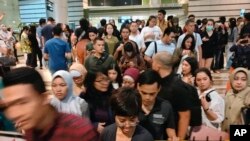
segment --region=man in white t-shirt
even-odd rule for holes
[[[141,51],[139,52],[144,52],[146,48],[143,37],[139,35],[141,34],[139,33],[138,29],[138,26],[136,22],[131,22],[130,26],[130,30],[131,32],[129,38],[131,40],[137,43],[138,47],[138,49]]]
[[[190,20],[187,20],[185,24],[185,29],[188,30],[184,33],[178,38],[177,47],[181,47],[181,45],[183,41],[183,40],[187,34],[193,34],[194,37],[196,41],[195,44],[195,48],[198,54],[198,60],[200,60],[201,59],[202,51],[201,47],[202,43],[202,41],[199,33],[196,33],[194,32],[195,28],[195,23],[194,21],[189,19]]]
[[[174,50],[175,50],[175,46],[173,42],[175,39],[175,34],[173,28],[169,28],[165,29],[163,36],[161,39],[162,40],[157,40],[156,42],[152,42],[148,47],[145,52],[145,54],[144,59],[150,64],[152,63],[152,59],[153,55],[157,53],[158,52],[170,52],[168,53],[173,54]]]

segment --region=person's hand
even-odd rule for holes
[[[190,53],[190,50],[183,50],[182,55],[182,56],[187,55]]]
[[[169,140],[167,141],[180,141],[180,138],[175,136],[167,139]]]
[[[206,37],[203,37],[202,40],[203,41],[207,41],[210,40]]]
[[[105,122],[102,122],[98,123],[98,125],[97,129],[98,133],[100,133],[101,134],[104,129],[104,125],[107,124]]]
[[[209,108],[209,104],[206,99],[204,95],[202,95],[201,98],[201,104],[204,110]]]
[[[118,52],[119,50],[119,52],[123,50],[124,46],[125,45],[121,43],[117,49]]]

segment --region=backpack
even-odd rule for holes
[[[191,111],[190,124],[188,125],[193,126],[200,126],[202,123],[202,118],[201,103],[199,98],[198,93],[196,88],[182,81],[180,75],[176,74],[175,78],[174,78],[175,80],[173,81],[175,81],[179,80],[183,82],[182,85],[183,83],[183,88],[185,88],[189,93],[189,99],[191,104],[190,113]]]

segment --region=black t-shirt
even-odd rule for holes
[[[171,104],[172,105],[175,116],[175,120],[176,126],[178,123],[178,118],[179,120],[178,113],[179,112],[186,111],[191,109],[191,104],[189,100],[189,94],[187,90],[185,88],[186,86],[182,80],[177,78],[175,73],[172,72],[171,74],[161,79],[161,89],[158,95],[160,97],[164,99],[169,101]]]
[[[145,129],[139,125],[137,125],[135,131],[131,140],[132,141],[154,141],[153,138],[149,132]],[[101,140],[102,141],[116,141],[116,134],[117,128],[116,124],[112,124],[106,127],[105,128],[102,133],[100,138]]]
[[[139,119],[140,123],[139,124],[143,127],[147,129],[151,134],[155,140],[164,140],[168,139],[168,137],[166,133],[166,128],[170,128],[175,129],[175,123],[173,111],[171,104],[167,101],[162,99],[163,98],[156,98],[156,100],[152,110],[151,111],[148,115],[145,115],[144,111],[141,110],[139,114]]]

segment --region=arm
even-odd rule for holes
[[[44,59],[47,60],[49,59],[49,54],[45,53],[44,54]]]
[[[116,48],[115,46],[116,50],[114,52],[114,59],[116,60],[120,59],[117,57],[119,57],[119,53],[122,52],[123,48],[124,48],[124,44],[121,43],[119,46],[117,45],[119,47]]]
[[[177,136],[181,139],[179,140],[184,140],[186,136],[189,124],[191,114],[189,110],[185,111],[180,111],[178,112],[179,118],[178,125],[177,123],[178,127],[178,129]]]
[[[168,136],[168,140],[171,141],[175,141],[177,137],[176,138],[176,134],[175,129],[169,128],[166,129],[166,133]]]

